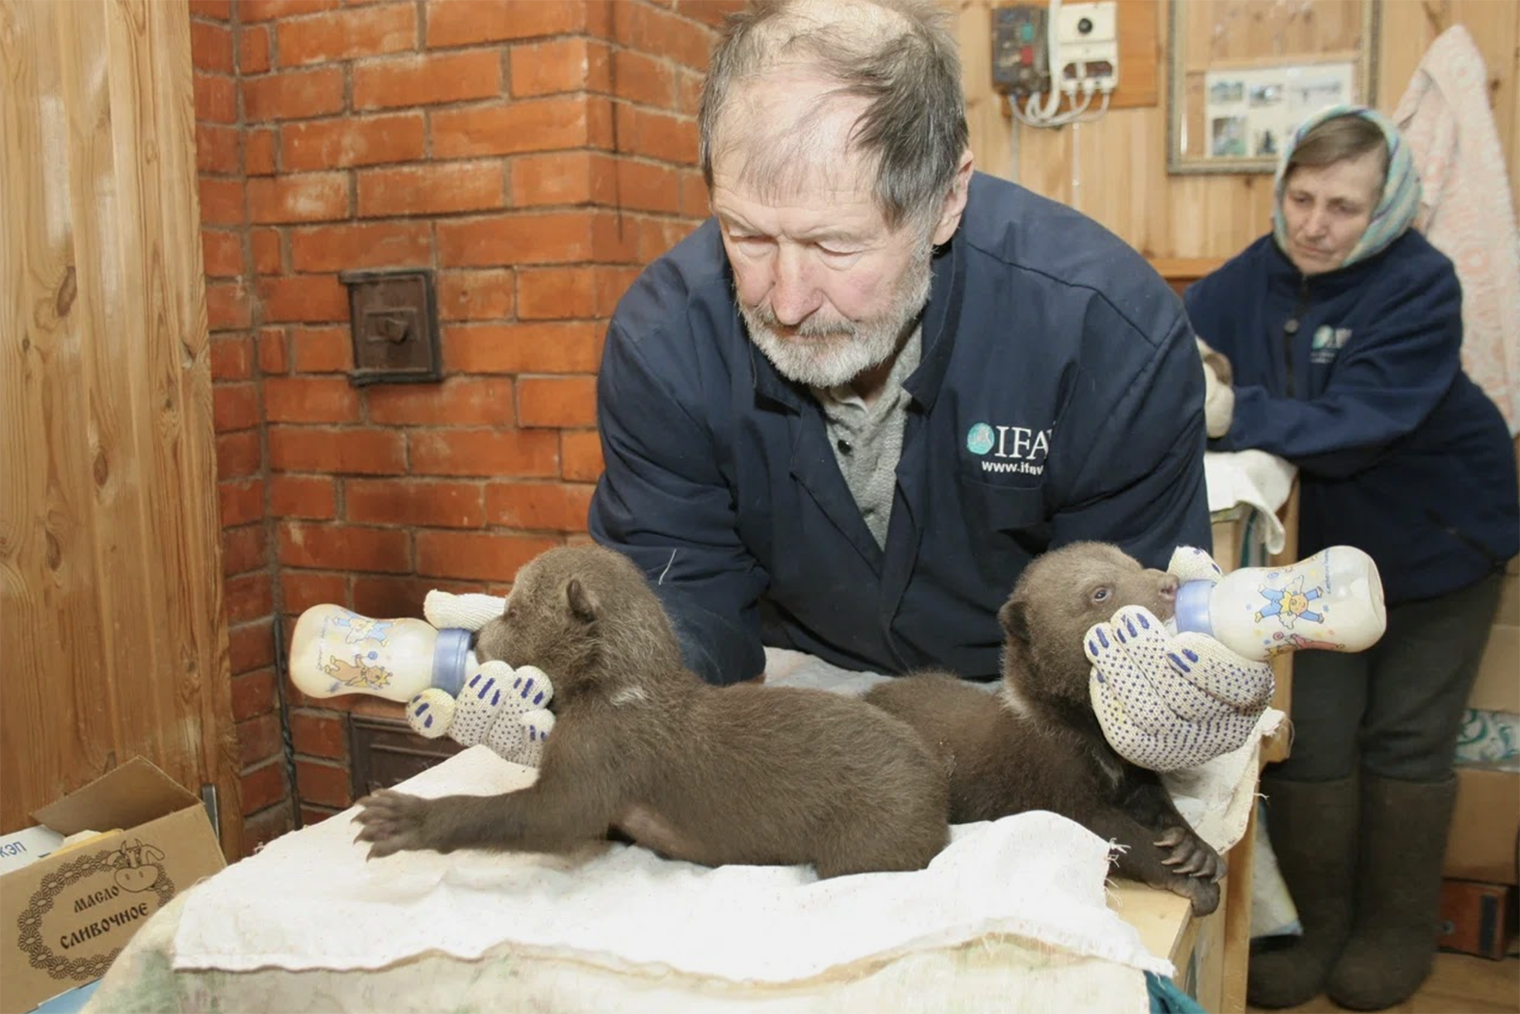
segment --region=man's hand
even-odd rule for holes
[[[537,768],[541,758],[545,741],[556,720],[548,707],[554,691],[548,675],[529,665],[516,670],[500,660],[481,663],[468,677],[457,699],[444,690],[435,688],[421,691],[408,702],[407,719],[413,730],[429,739],[447,735],[465,746],[483,743],[505,759]],[[479,594],[454,595],[434,589],[425,597],[424,616],[433,627],[463,629],[473,632],[502,614],[505,599]]]
[[[1272,697],[1275,683],[1270,665],[1241,657],[1206,635],[1192,632],[1174,635],[1144,607],[1126,606],[1110,622],[1093,625],[1085,639],[1085,651],[1093,666],[1089,683],[1090,699],[1107,740],[1121,756],[1142,767],[1162,772],[1193,767],[1238,748],[1246,741]],[[1183,580],[1217,579],[1219,571],[1209,555],[1185,546],[1174,554],[1169,571]]]

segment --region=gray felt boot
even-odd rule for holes
[[[1413,994],[1429,974],[1437,942],[1442,863],[1456,792],[1455,778],[1439,783],[1413,783],[1364,775],[1361,846],[1357,876],[1356,908],[1353,933],[1334,968],[1327,987],[1330,997],[1343,1006],[1357,1010],[1376,1010],[1399,1004]]]
[[[1251,954],[1248,975],[1248,1001],[1253,1006],[1273,1008],[1298,1006],[1320,994],[1351,930],[1353,877],[1355,866],[1359,802],[1354,777],[1332,782],[1295,782],[1266,775],[1262,780],[1271,844],[1305,933],[1290,945]]]

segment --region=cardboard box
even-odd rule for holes
[[[199,799],[140,756],[34,814],[38,821],[65,836],[89,829],[112,832],[80,846],[53,853],[20,869],[0,875],[0,1011],[25,1012],[56,995],[94,981],[103,974],[135,931],[180,891],[226,866],[219,843]]]
[[[1501,590],[1499,603],[1494,621],[1494,625],[1505,625],[1520,628],[1520,577],[1514,559],[1501,579]]]
[[[1441,932],[1438,943],[1441,947],[1496,960],[1502,959],[1507,955],[1515,923],[1515,888],[1511,886],[1449,879],[1443,882],[1441,897]]]
[[[45,857],[63,844],[63,835],[40,825],[0,836],[0,875],[22,868]]]
[[[1460,766],[1456,769],[1459,786],[1443,870],[1444,877],[1510,885],[1520,884],[1520,872],[1517,868],[1517,850],[1520,846],[1520,773],[1476,766]]]
[[[1520,627],[1497,624],[1491,627],[1485,650],[1468,699],[1468,706],[1480,710],[1520,713],[1520,662]]]

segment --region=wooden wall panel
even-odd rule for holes
[[[1118,17],[1153,17],[1161,44],[1155,69],[1162,93],[1155,106],[1112,110],[1102,120],[1052,131],[1019,126],[1002,114],[1002,100],[990,86],[990,11],[996,0],[959,0],[953,4],[964,64],[973,151],[979,167],[1076,207],[1100,221],[1153,259],[1226,258],[1270,228],[1271,180],[1268,175],[1170,176],[1166,171],[1168,0],[1126,0]],[[1379,0],[1382,24],[1376,105],[1391,113],[1430,42],[1451,24],[1465,24],[1476,39],[1488,65],[1497,124],[1506,153],[1512,191],[1520,196],[1520,4],[1505,0]],[[1223,3],[1227,0],[1181,0],[1190,4]],[[1121,62],[1121,81],[1129,71]]]
[[[140,753],[192,789],[215,782],[222,800],[223,840],[234,848],[241,836],[221,575],[207,332],[194,155],[188,8],[183,0],[0,0],[0,175],[5,213],[0,272],[17,289],[4,311],[0,351],[5,484],[0,506],[0,578],[3,582],[5,690],[0,831],[28,825],[32,809]]]

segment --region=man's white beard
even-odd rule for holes
[[[848,383],[865,371],[882,363],[896,352],[928,300],[931,286],[930,248],[927,244],[912,259],[887,310],[880,316],[861,323],[811,317],[783,334],[772,310],[767,306],[751,308],[740,302],[740,311],[752,339],[782,375],[805,386],[828,389]]]

